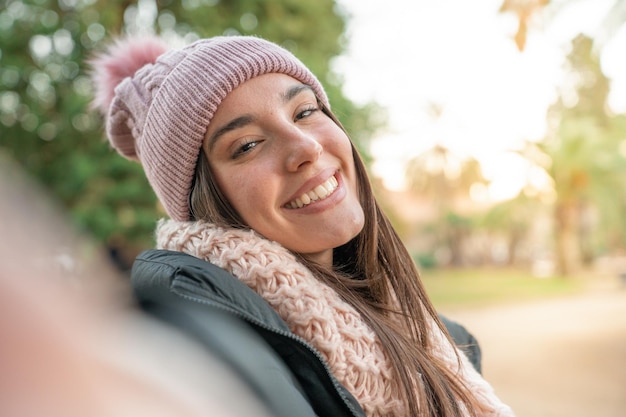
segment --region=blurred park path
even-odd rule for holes
[[[483,354],[483,374],[503,400],[513,408],[517,417],[626,417],[626,286],[616,281],[612,284],[594,287],[580,294],[553,299],[463,311],[442,311],[465,325],[480,341]]]

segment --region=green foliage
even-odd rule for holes
[[[254,1],[184,0],[159,0],[141,3],[124,0],[0,0],[0,148],[52,191],[70,213],[77,225],[103,242],[139,248],[152,245],[152,236],[155,220],[163,215],[139,165],[125,160],[110,148],[104,137],[101,118],[89,109],[92,90],[85,61],[110,38],[126,32],[156,31],[164,36],[181,38],[188,42],[200,37],[239,33],[265,37],[290,49],[310,67],[327,89],[333,108],[363,151],[368,139],[382,121],[374,104],[358,108],[342,95],[340,78],[330,70],[331,59],[343,51],[345,20],[333,0],[306,2],[295,0]]]
[[[434,268],[437,266],[437,262],[436,258],[433,254],[429,253],[420,253],[413,256],[414,261],[420,270],[429,270]]]
[[[556,252],[559,270],[563,273],[574,272],[581,264],[590,262],[600,250],[624,250],[626,222],[623,215],[626,197],[626,159],[623,146],[624,116],[614,116],[606,109],[610,82],[602,72],[597,52],[593,49],[593,41],[584,35],[580,35],[572,41],[572,50],[568,56],[569,84],[564,85],[559,99],[550,110],[549,119],[551,128],[546,138],[538,147],[549,163],[544,167],[553,181],[556,198],[554,209]],[[622,152],[617,152],[622,145]]]
[[[484,177],[479,163],[474,157],[466,157],[458,155],[448,148],[440,144],[436,144],[408,162],[406,175],[407,181],[412,191],[419,195],[424,195],[434,202],[441,213],[450,212],[457,212],[456,207],[458,203],[470,198],[470,190],[473,185],[478,184],[487,185],[488,181]]]
[[[488,181],[484,177],[479,163],[475,158],[459,156],[443,145],[437,144],[408,162],[406,177],[412,192],[425,198],[434,205],[436,218],[432,219],[429,230],[423,230],[424,234],[432,236],[434,244],[437,248],[444,248],[450,252],[450,265],[461,265],[464,261],[463,245],[465,240],[469,237],[474,226],[474,220],[469,217],[466,212],[467,203],[471,200],[471,188],[476,185],[487,185]]]

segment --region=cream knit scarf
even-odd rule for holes
[[[369,417],[388,416],[407,416],[407,411],[399,395],[398,381],[393,377],[389,361],[379,340],[353,307],[342,300],[335,291],[321,282],[287,250],[277,243],[266,240],[252,231],[220,228],[206,222],[178,222],[170,220],[161,220],[157,229],[157,248],[183,252],[210,262],[228,271],[264,298],[288,325],[293,332],[307,341],[322,354],[334,375],[357,399]],[[467,358],[461,353],[461,368],[458,363],[455,349],[436,326],[431,325],[436,352],[465,382],[471,391],[483,405],[484,416],[495,417],[513,417],[512,411],[495,396],[491,387],[474,369]]]

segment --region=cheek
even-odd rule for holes
[[[347,136],[341,132],[342,136],[337,140],[333,141],[333,153],[339,157],[342,162],[342,169],[346,172],[353,190],[357,190],[356,168],[351,143]]]
[[[216,178],[217,184],[224,195],[230,204],[241,217],[248,226],[254,227],[254,216],[264,211],[268,203],[270,193],[264,177],[259,174],[258,170],[251,170],[238,169],[231,172],[221,172]]]
[[[354,163],[352,153],[352,145],[350,140],[345,132],[331,120],[329,119],[326,125],[316,133],[319,138],[322,138],[320,142],[323,146],[326,152],[331,154],[336,157],[340,158],[343,162],[343,164],[349,164],[351,169],[353,169]]]
[[[217,185],[230,204],[241,214],[240,207],[242,205],[241,200],[245,199],[249,194],[250,190],[247,189],[250,184],[243,176],[238,173],[231,173],[227,171],[223,171],[215,176]]]

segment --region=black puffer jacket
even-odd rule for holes
[[[333,376],[321,356],[313,347],[290,331],[286,324],[261,297],[227,272],[207,262],[182,253],[163,250],[150,250],[141,254],[133,264],[132,283],[136,298],[145,311],[182,330],[206,346],[209,352],[230,365],[277,417],[309,416],[364,417],[364,413],[356,400]],[[447,319],[446,324],[458,345],[470,345],[465,349],[479,370],[480,352],[474,339],[464,328]]]

